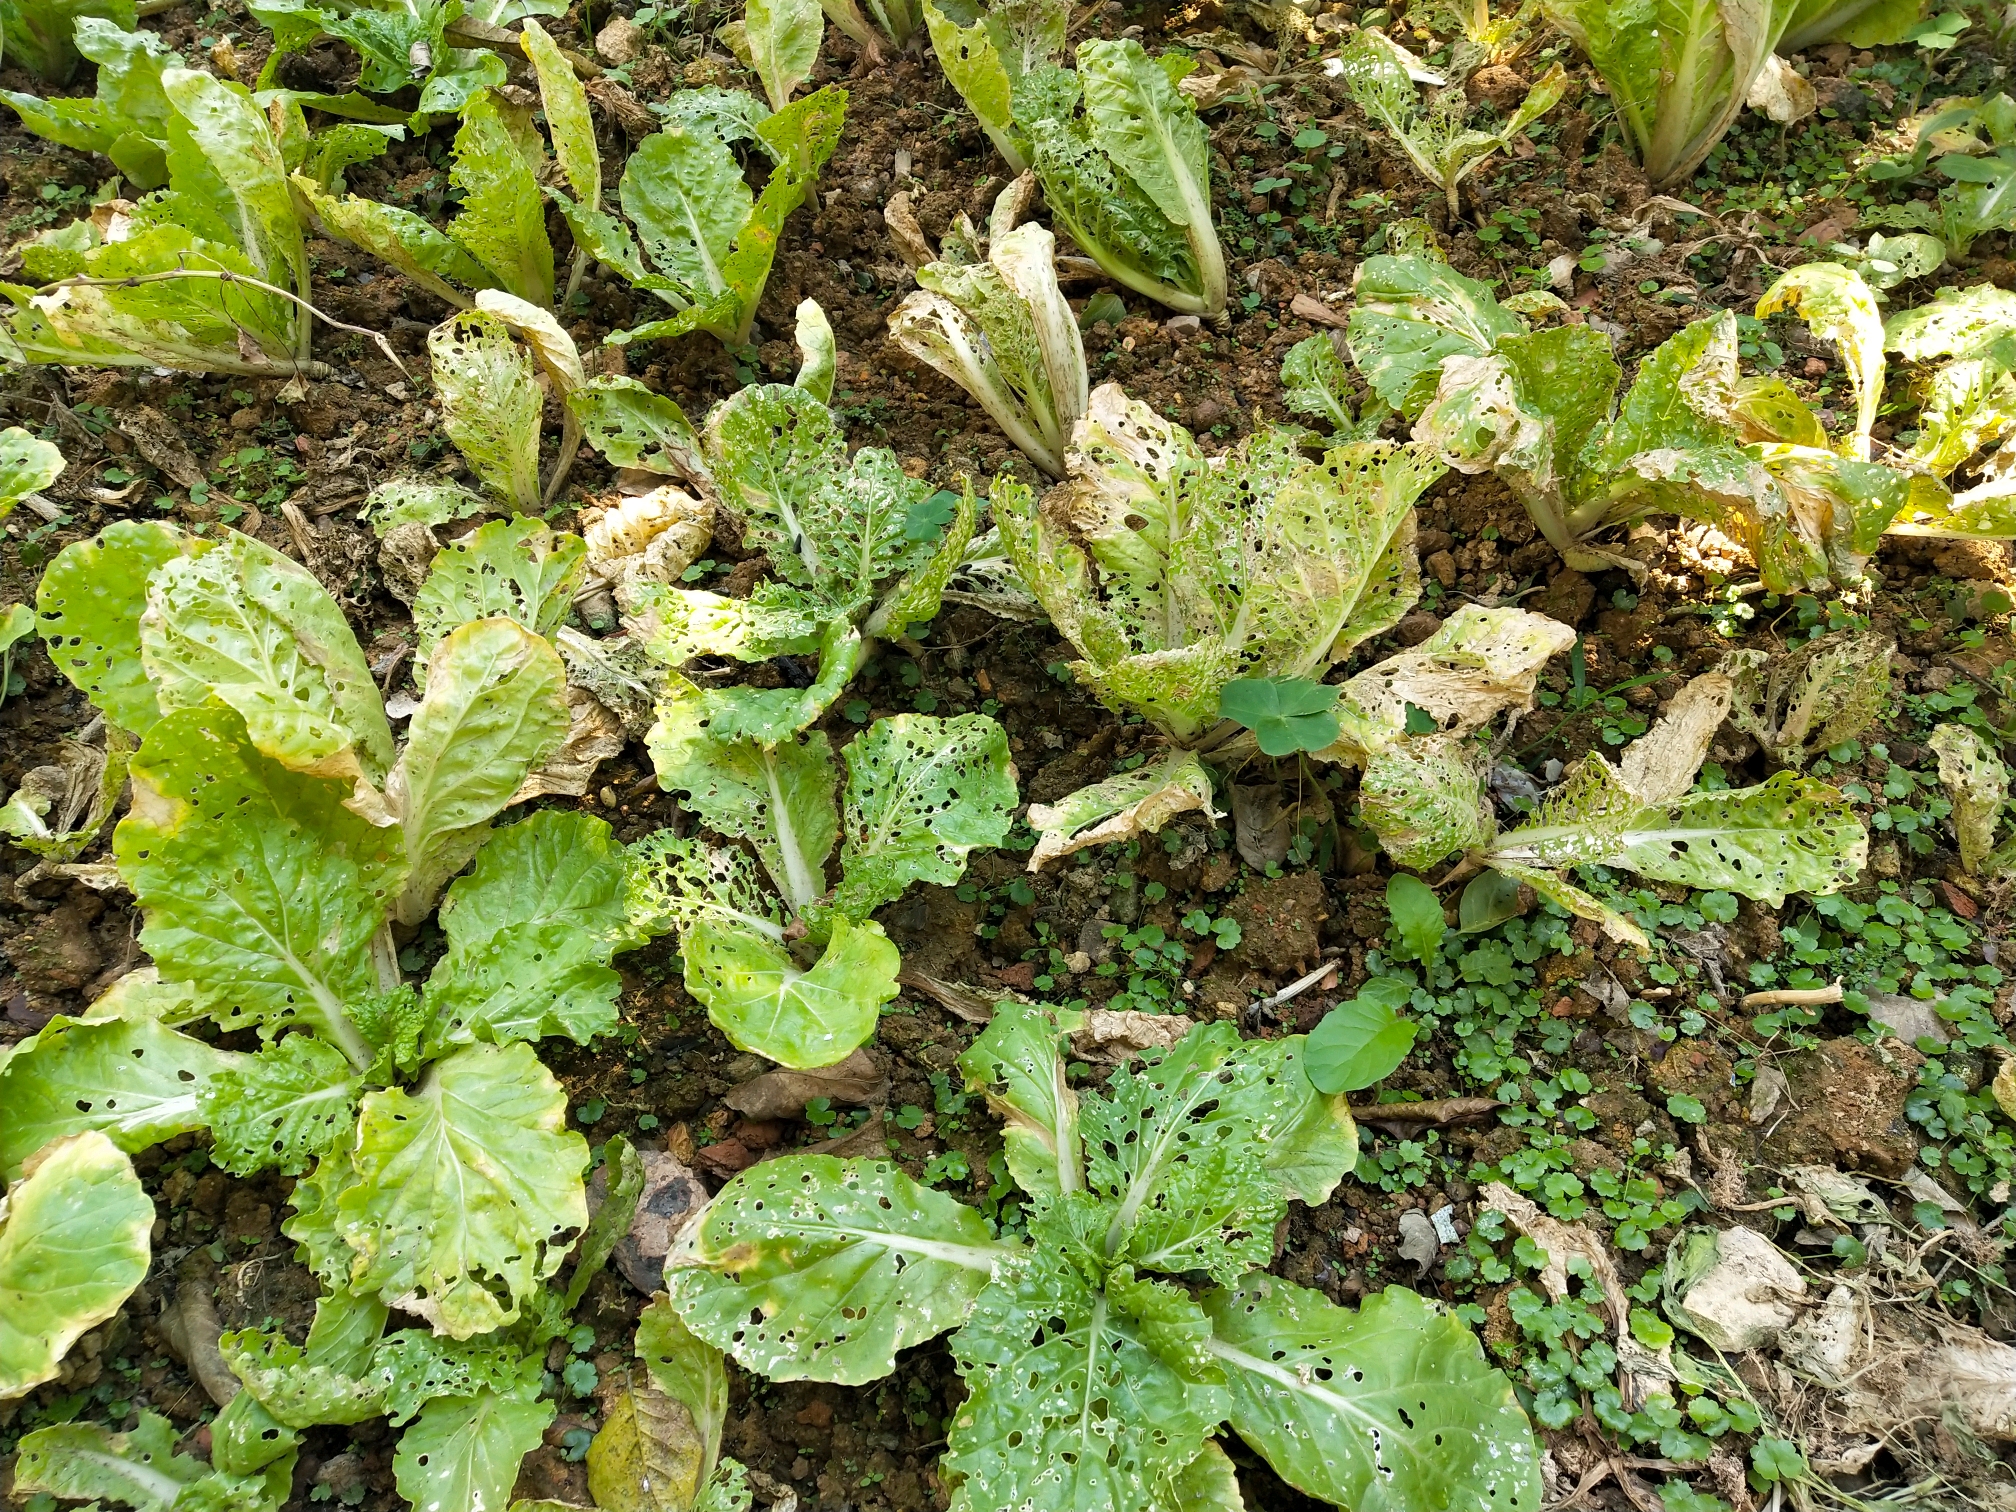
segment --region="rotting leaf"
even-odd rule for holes
[[[1756,740],[1770,760],[1794,768],[1803,767],[1817,752],[1857,737],[1873,723],[1889,693],[1890,659],[1896,649],[1891,639],[1873,632],[1846,630],[1822,635],[1779,657],[1753,648],[1727,652],[1718,669],[1730,677],[1733,687],[1729,721]]]

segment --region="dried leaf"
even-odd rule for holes
[[[183,439],[184,428],[149,406],[136,405],[120,412],[118,428],[132,441],[143,458],[184,489],[209,486],[207,475]]]
[[[1072,1056],[1096,1064],[1119,1066],[1134,1057],[1171,1048],[1193,1027],[1193,1020],[1183,1015],[1091,1009],[1069,1035]]]
[[[645,1170],[645,1182],[628,1231],[616,1244],[611,1258],[630,1284],[647,1295],[662,1288],[665,1257],[708,1202],[708,1192],[695,1173],[671,1154],[647,1150],[637,1152]],[[600,1168],[594,1180],[604,1180]]]
[[[1400,1238],[1398,1251],[1402,1258],[1413,1261],[1420,1275],[1424,1276],[1440,1258],[1441,1244],[1435,1226],[1428,1216],[1418,1209],[1409,1209],[1400,1215],[1398,1226]]]
[[[1283,801],[1283,786],[1279,783],[1236,784],[1231,787],[1230,800],[1236,846],[1241,858],[1256,870],[1263,873],[1283,862],[1287,856],[1291,835],[1290,813]]]
[[[602,763],[620,754],[628,738],[621,720],[586,689],[570,682],[565,691],[569,714],[569,729],[561,744],[537,771],[530,773],[510,801],[516,803],[543,796],[584,797]]]
[[[1745,649],[1728,653],[1717,670],[1729,675],[1734,685],[1730,721],[1757,741],[1771,760],[1799,768],[1816,752],[1857,737],[1872,724],[1888,695],[1893,641],[1874,632],[1840,631],[1818,638],[1788,654],[1774,659],[1762,651]]]
[[[865,1106],[887,1103],[890,1083],[882,1058],[870,1049],[860,1048],[835,1065],[807,1071],[779,1069],[766,1072],[731,1090],[723,1099],[727,1106],[753,1120],[799,1118],[810,1100],[821,1097],[832,1103]]]
[[[604,1512],[689,1512],[697,1498],[705,1468],[705,1448],[689,1411],[657,1387],[644,1364],[636,1362],[605,1396],[605,1419],[587,1451],[588,1485],[596,1506]]]
[[[1773,1243],[1750,1228],[1738,1224],[1724,1231],[1698,1226],[1681,1233],[1670,1247],[1664,1273],[1664,1301],[1667,1317],[1717,1349],[1731,1354],[1771,1344],[1800,1314],[1808,1293],[1805,1280]]]
[[[1623,753],[1619,765],[1624,786],[1644,803],[1664,803],[1688,792],[1715,736],[1729,712],[1733,695],[1733,681],[1723,672],[1709,672],[1693,678],[1681,689],[1660,719]]]

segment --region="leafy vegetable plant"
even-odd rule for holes
[[[1667,187],[1691,175],[1730,128],[1790,23],[1801,8],[1799,0],[1767,0],[1755,5],[1709,0],[1541,0],[1545,13],[1581,48],[1606,85],[1621,127],[1654,187]]]
[[[542,310],[553,306],[556,289],[555,255],[545,228],[545,198],[541,187],[553,168],[529,108],[494,89],[483,88],[467,99],[455,140],[450,180],[461,192],[460,209],[444,230],[412,210],[352,195],[335,196],[305,172],[292,175],[293,188],[331,237],[377,256],[456,308],[470,308],[473,300],[464,290],[497,289]],[[592,205],[599,196],[600,167],[580,90],[570,70],[541,69],[542,96],[568,185]],[[527,23],[526,38],[544,37],[534,23]]]
[[[1759,899],[1777,908],[1789,892],[1830,893],[1855,881],[1867,856],[1867,831],[1842,793],[1822,782],[1785,771],[1752,788],[1690,791],[1715,733],[1729,713],[1734,689],[1728,676],[1717,671],[1695,679],[1680,691],[1657,723],[1614,763],[1597,751],[1576,761],[1523,825],[1500,832],[1485,791],[1489,752],[1474,742],[1429,738],[1399,766],[1379,805],[1361,799],[1361,814],[1403,865],[1426,866],[1459,849],[1473,868],[1487,866],[1576,915],[1599,923],[1614,938],[1644,950],[1648,944],[1635,923],[1568,879],[1572,869],[1591,865],[1631,871],[1653,880]],[[1397,847],[1388,829],[1403,832],[1408,844]]]
[[[1082,653],[1071,672],[1112,709],[1142,716],[1171,737],[1174,746],[1163,759],[1030,812],[1040,836],[1031,867],[1087,845],[1156,829],[1174,813],[1211,806],[1210,781],[1200,759],[1239,733],[1220,708],[1234,680],[1316,677],[1356,645],[1395,624],[1419,593],[1412,505],[1441,470],[1433,458],[1410,446],[1365,440],[1334,448],[1318,462],[1303,457],[1300,428],[1264,429],[1220,458],[1205,458],[1190,434],[1105,384],[1095,391],[1069,457],[1072,477],[1041,504],[1028,486],[1000,477],[991,491],[995,519],[1018,572],[1058,628]]]
[[[1376,439],[1392,409],[1374,397],[1357,414],[1350,396],[1351,375],[1341,349],[1341,335],[1326,332],[1297,342],[1284,357],[1281,374],[1283,402],[1288,410],[1323,422],[1331,432],[1333,443]]]
[[[1070,9],[1058,0],[999,0],[990,6],[977,0],[949,0],[944,4],[921,0],[924,20],[942,68],[1014,174],[1020,175],[1031,168],[1031,149],[1026,132],[1016,124],[1015,94],[1024,81],[1055,65],[1064,54]]]
[[[1385,127],[1423,176],[1444,190],[1451,219],[1461,216],[1458,193],[1461,181],[1495,152],[1505,149],[1561,99],[1567,85],[1566,71],[1558,62],[1535,84],[1517,110],[1494,132],[1466,127],[1470,106],[1461,85],[1446,86],[1423,111],[1406,67],[1380,33],[1365,30],[1341,54],[1344,79],[1359,110]]]
[[[53,661],[115,725],[142,737],[131,767],[135,802],[113,838],[119,873],[138,901],[158,983],[126,981],[86,1019],[57,1018],[0,1063],[0,1170],[13,1177],[49,1139],[94,1132],[126,1152],[207,1128],[214,1162],[231,1171],[303,1173],[287,1225],[325,1289],[305,1346],[256,1332],[225,1336],[224,1356],[247,1386],[212,1425],[213,1467],[232,1494],[265,1509],[285,1498],[300,1429],[385,1414],[408,1428],[393,1462],[402,1494],[414,1502],[499,1505],[554,1408],[538,1399],[542,1353],[629,1215],[612,1197],[600,1236],[587,1222],[585,1141],[564,1128],[565,1094],[526,1042],[558,1033],[583,1043],[614,1026],[619,983],[609,957],[637,941],[626,920],[626,859],[599,818],[553,810],[493,833],[492,825],[567,730],[564,669],[547,639],[549,600],[516,589],[540,574],[535,556],[495,548],[485,571],[444,560],[423,596],[424,694],[400,746],[343,612],[306,570],[247,536],[195,537],[163,523],[124,522],[60,553],[41,580],[37,610]],[[151,1456],[145,1444],[67,1428],[23,1447],[29,1484],[134,1499],[89,1479],[92,1465]],[[406,980],[391,929],[429,915],[447,887],[438,922],[448,948],[421,983]],[[177,1027],[207,1019],[226,1030],[257,1029],[265,1049],[231,1053]],[[569,1296],[547,1286],[587,1229]],[[432,1326],[384,1334],[394,1306]],[[519,519],[503,536],[528,544],[546,527]]]
[[[1536,1447],[1512,1390],[1461,1323],[1409,1291],[1389,1285],[1353,1313],[1264,1272],[1288,1201],[1322,1202],[1355,1160],[1357,1138],[1342,1100],[1317,1093],[1304,1070],[1304,1038],[1242,1043],[1231,1025],[1198,1026],[1161,1058],[1115,1072],[1102,1093],[1074,1092],[1059,1053],[1066,1020],[1009,1001],[959,1064],[1004,1119],[1008,1168],[1031,1208],[1026,1242],[998,1241],[980,1214],[912,1181],[887,1162],[799,1154],[766,1162],[731,1181],[667,1267],[672,1302],[693,1332],[763,1376],[858,1385],[889,1374],[899,1351],[945,1331],[970,1393],[953,1418],[941,1470],[957,1512],[1015,1506],[1117,1512],[1241,1506],[1234,1469],[1211,1437],[1225,1420],[1295,1488],[1341,1507],[1537,1508],[1540,1494]]]
[[[1177,89],[1177,81],[1196,65],[1175,55],[1152,60],[1137,41],[1089,40],[1078,47],[1076,72],[1044,62],[1012,82],[1013,121],[1029,142],[1029,157],[1053,215],[1082,250],[1115,281],[1177,311],[1217,316],[1227,303],[1225,259],[1212,216],[1208,138],[1192,102]]]
[[[686,685],[663,697],[650,744],[662,787],[680,792],[710,830],[752,845],[763,873],[742,850],[659,834],[638,844],[631,916],[641,929],[678,931],[687,988],[732,1042],[792,1068],[807,1069],[841,1061],[873,1033],[881,1004],[896,996],[900,953],[869,915],[920,879],[947,886],[959,879],[971,850],[1001,843],[1017,800],[1005,732],[988,716],[899,715],[877,721],[842,749],[847,775],[843,802],[835,803],[838,774],[826,735],[786,736],[768,744],[752,736],[718,735],[704,695]],[[838,844],[841,881],[829,889],[825,867]],[[806,940],[806,965],[793,953],[794,934]]]
[[[561,0],[479,0],[465,6],[422,0],[255,0],[250,13],[273,34],[274,45],[257,82],[262,93],[275,90],[283,60],[329,36],[351,45],[362,67],[356,87],[344,95],[285,93],[302,105],[363,121],[394,122],[410,118],[422,130],[430,120],[457,115],[486,90],[508,83],[505,52],[520,46],[520,37],[505,28],[532,16],[563,16]],[[395,94],[416,86],[420,94],[411,111],[380,103],[369,97]]]
[[[783,223],[808,193],[839,139],[848,95],[831,85],[755,121],[753,135],[775,164],[761,195],[752,197],[735,156],[715,125],[677,119],[639,144],[626,165],[617,196],[626,220],[551,191],[577,241],[598,262],[671,305],[675,315],[609,335],[612,343],[665,339],[704,329],[735,351],[747,346]]]
[[[103,153],[134,188],[148,192],[167,183],[167,122],[174,112],[162,87],[162,71],[182,61],[149,32],[123,27],[97,15],[77,14],[75,21],[75,52],[97,66],[95,95],[87,98],[42,97],[17,91],[0,91],[0,98],[15,109],[25,127],[42,137],[82,151]],[[11,39],[6,54],[15,55]]]
[[[74,44],[79,20],[99,19],[129,33],[137,27],[135,0],[0,0],[0,54],[55,87],[69,84],[80,61],[80,51]]]
[[[971,542],[977,505],[969,493],[946,525],[929,511],[930,487],[906,477],[892,453],[864,447],[850,459],[833,413],[808,390],[767,384],[743,390],[716,408],[696,446],[712,486],[745,526],[745,544],[767,554],[777,577],[741,600],[679,586],[638,585],[633,622],[656,657],[675,669],[704,654],[750,661],[817,654],[817,672],[800,688],[705,687],[676,671],[666,677],[648,742],[662,787],[687,793],[687,802],[718,835],[750,841],[773,887],[766,889],[744,853],[653,839],[637,918],[679,930],[689,987],[735,1042],[793,1066],[837,1062],[872,1032],[879,1004],[894,995],[898,953],[868,916],[915,880],[956,881],[972,848],[1001,842],[1016,798],[1004,732],[991,718],[908,715],[878,721],[844,749],[848,775],[844,805],[833,802],[838,773],[826,734],[807,731],[849,683],[875,641],[935,616],[943,588]],[[802,972],[787,946],[801,936],[818,961]],[[829,890],[824,867],[839,843],[842,881]]]
[[[1709,522],[1746,546],[1767,585],[1783,592],[1856,578],[1888,523],[1902,511],[1943,514],[1947,489],[1923,470],[1868,461],[1868,437],[1881,387],[1881,323],[1868,290],[1837,264],[1808,264],[1785,276],[1759,306],[1766,313],[1794,302],[1843,347],[1857,402],[1857,427],[1837,448],[1783,379],[1739,375],[1735,316],[1727,312],[1692,322],[1648,357],[1620,403],[1621,372],[1603,335],[1582,324],[1531,330],[1524,318],[1434,257],[1371,258],[1361,268],[1348,335],[1353,358],[1378,396],[1415,420],[1415,436],[1460,472],[1496,472],[1520,497],[1545,536],[1572,566],[1640,568],[1629,559],[1587,543],[1602,527],[1662,510]]]
[[[1872,164],[1868,176],[1879,179],[1916,176],[1929,167],[1945,180],[1932,206],[1916,200],[1871,207],[1862,217],[1868,223],[1902,227],[1938,236],[1950,257],[1964,259],[1981,236],[2016,229],[2016,100],[2005,92],[1986,97],[1953,101],[1918,126],[1918,147],[1908,159]]]
[[[0,283],[0,293],[13,307],[7,329],[0,332],[0,356],[12,361],[89,366],[159,366],[189,371],[291,376],[307,362],[310,326],[305,304],[310,279],[302,227],[287,181],[283,152],[267,117],[244,88],[197,71],[164,67],[159,86],[167,108],[167,190],[135,206],[111,205],[104,213],[40,235],[21,249],[26,273],[45,282],[40,289]]]
[[[939,260],[916,270],[920,289],[907,297],[888,320],[896,344],[964,388],[1026,456],[1054,478],[1064,476],[1064,453],[1088,403],[1088,375],[1076,320],[1057,283],[1052,233],[1032,223],[992,236],[986,262]]]
[[[1941,290],[1931,302],[1892,316],[1883,329],[1884,347],[1909,363],[1910,392],[1918,407],[1918,438],[1900,460],[1945,479],[1969,470],[1973,484],[1956,493],[1947,506],[1935,497],[1930,508],[1903,511],[1890,527],[1896,533],[2005,539],[2016,536],[2016,370],[2016,295],[1986,283],[1966,288]]]

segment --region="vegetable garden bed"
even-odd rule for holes
[[[23,1506],[489,1508],[1707,1508],[2014,1505],[2016,1061],[1999,958],[2012,865],[2001,746],[2016,735],[2016,215],[2009,14],[1788,6],[1755,36],[1710,7],[1686,23],[1721,71],[1678,72],[1628,6],[1462,9],[829,6],[421,9],[5,1],[0,481],[6,894],[0,896],[0,1487]]]

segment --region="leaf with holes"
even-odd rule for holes
[[[81,1335],[115,1315],[147,1273],[154,1211],[126,1154],[101,1132],[89,1130],[46,1145],[35,1157],[26,1176],[13,1181],[0,1205],[0,1325],[0,1401],[16,1398],[58,1374],[63,1357]],[[24,1441],[14,1483],[24,1490],[35,1488],[29,1445]]]
[[[232,531],[216,549],[168,561],[151,575],[140,625],[141,657],[164,711],[197,708],[215,698],[239,713],[255,750],[292,770],[311,776],[380,783],[392,763],[393,743],[375,681],[340,607],[309,571],[251,537]]]
[[[1788,892],[1830,893],[1854,882],[1867,858],[1868,833],[1845,796],[1827,784],[1784,771],[1752,788],[1692,793],[1660,804],[1645,804],[1631,793],[1605,757],[1592,752],[1569,775],[1525,826],[1499,835],[1479,851],[1479,858],[1555,869],[1594,864],[1626,869],[1653,880],[1730,892],[1780,906]]]
[[[415,634],[414,663],[422,674],[437,642],[454,629],[480,619],[502,616],[536,635],[550,638],[568,616],[586,570],[586,546],[578,535],[555,532],[541,522],[518,515],[509,521],[494,521],[451,543],[437,555],[412,605]]]
[[[48,486],[63,472],[66,462],[57,446],[36,437],[21,427],[11,426],[0,430],[0,519],[4,519],[20,500]]]
[[[1929,743],[1938,760],[1940,779],[1952,802],[1954,826],[1965,871],[1979,875],[1994,850],[1994,839],[2008,794],[2009,774],[1992,747],[1974,730],[1954,723],[1936,726]],[[0,1070],[0,1086],[4,1086],[5,1072]]]
[[[1078,1095],[1067,1083],[1061,1045],[1065,1029],[1049,1010],[1005,999],[996,1005],[990,1024],[958,1061],[969,1089],[985,1091],[989,1107],[1002,1119],[1006,1158],[1015,1181],[1041,1204],[1084,1187],[1084,1172],[1078,1125]]]
[[[920,1186],[889,1162],[787,1154],[738,1175],[709,1205],[692,1244],[691,1263],[671,1267],[667,1279],[673,1303],[689,1329],[748,1368],[777,1380],[814,1379],[852,1386],[878,1379],[893,1370],[896,1353],[959,1325],[1007,1250],[995,1244],[981,1215],[952,1197]]]
[[[647,739],[661,788],[685,792],[694,811],[720,835],[751,841],[782,897],[800,911],[827,890],[822,868],[838,837],[838,816],[833,795],[835,773],[829,738],[822,732],[765,747],[752,740],[722,740],[712,733],[705,703],[674,684],[660,703],[659,719]]]
[[[842,821],[842,880],[832,900],[836,912],[862,920],[883,904],[899,898],[913,881],[950,886],[963,874],[967,855],[975,848],[998,846],[1006,835],[1017,797],[1006,732],[995,720],[980,714],[949,718],[909,714],[881,719],[842,749],[849,772]]]
[[[1186,746],[1204,744],[1220,721],[1223,692],[1234,680],[1313,679],[1367,638],[1391,627],[1419,595],[1412,505],[1442,469],[1424,450],[1382,442],[1347,443],[1313,462],[1302,454],[1300,428],[1264,429],[1222,459],[1205,460],[1194,438],[1109,384],[1094,391],[1070,455],[1071,475],[1039,510],[1035,492],[1008,479],[991,492],[995,520],[1020,576],[1082,658],[1070,665],[1076,679],[1116,711],[1142,715]]]
[[[467,1338],[511,1322],[538,1283],[554,1275],[587,1218],[581,1178],[589,1160],[585,1140],[564,1128],[566,1095],[526,1045],[465,1047],[434,1064],[414,1092],[390,1089],[365,1096],[355,1144],[355,1181],[338,1197],[338,1227],[355,1252],[353,1288],[426,1318],[449,1337]]]
[[[113,833],[119,872],[141,905],[144,921],[140,939],[167,981],[192,986],[203,1009],[227,1029],[258,1027],[269,1036],[290,1021],[306,1021],[362,1068],[372,1057],[344,1009],[380,988],[370,944],[405,871],[394,832],[374,827],[344,808],[345,787],[291,771],[255,751],[236,712],[216,704],[169,714],[157,723],[133,761],[134,808]]]
[[[1103,1244],[1107,1255],[1128,1257],[1138,1267],[1169,1271],[1201,1270],[1227,1284],[1271,1259],[1274,1227],[1285,1209],[1286,1193],[1268,1174],[1255,1119],[1219,1114],[1217,1103],[1234,1076],[1238,1037],[1230,1025],[1216,1024],[1194,1030],[1158,1060],[1139,1069],[1123,1066],[1108,1082],[1105,1097],[1085,1100],[1080,1112],[1088,1190],[1114,1203]]]
[[[1429,1506],[1454,1512],[1538,1512],[1541,1494],[1537,1449],[1524,1414],[1504,1374],[1490,1368],[1474,1335],[1454,1318],[1405,1289],[1392,1286],[1368,1298],[1354,1315],[1319,1294],[1271,1277],[1260,1276],[1204,1299],[1215,1330],[1210,1352],[1225,1372],[1232,1426],[1288,1483],[1321,1500],[1367,1512],[1400,1512]]]
[[[504,320],[488,311],[464,311],[433,329],[428,339],[432,377],[443,409],[442,427],[486,489],[516,509],[535,513],[540,509],[539,460],[540,419],[543,405],[532,358],[513,339]]]
[[[310,1035],[296,1033],[254,1056],[235,1057],[208,1080],[197,1097],[203,1120],[213,1134],[212,1160],[225,1170],[244,1177],[266,1168],[288,1175],[300,1175],[315,1158],[330,1151],[354,1132],[357,1100],[364,1084],[341,1052]]]
[[[557,1412],[551,1401],[539,1399],[536,1385],[522,1385],[503,1392],[486,1389],[467,1397],[440,1397],[429,1402],[402,1438],[392,1460],[397,1490],[417,1512],[458,1512],[507,1506],[524,1457],[539,1445],[544,1431]]]
[[[862,1383],[891,1371],[897,1351],[958,1324],[951,1348],[969,1392],[951,1423],[943,1472],[956,1510],[983,1512],[1006,1506],[1050,1512],[1164,1512],[1171,1507],[1238,1507],[1236,1477],[1206,1444],[1226,1417],[1294,1484],[1349,1506],[1537,1509],[1537,1450],[1506,1377],[1485,1367],[1476,1339],[1456,1321],[1391,1288],[1356,1317],[1263,1274],[1287,1200],[1325,1201],[1356,1160],[1356,1136],[1343,1100],[1310,1085],[1304,1036],[1244,1044],[1231,1024],[1199,1026],[1146,1066],[1117,1069],[1103,1090],[1072,1091],[1064,1079],[1060,1045],[1076,1018],[1004,1000],[960,1067],[1005,1121],[1010,1171],[1032,1196],[1022,1240],[991,1245],[979,1215],[880,1163],[800,1154],[764,1162],[725,1187],[668,1273],[673,1303],[700,1336],[770,1378]],[[1200,1272],[1220,1286],[1197,1296]]]
[[[924,564],[931,554],[931,542],[911,540],[906,528],[912,509],[932,493],[931,484],[906,476],[894,454],[880,448],[862,448],[849,459],[836,419],[826,406],[802,388],[763,384],[741,390],[709,415],[704,440],[707,462],[724,502],[745,521],[744,545],[767,553],[779,578],[800,589],[820,613],[858,619],[874,601],[876,586]]]
[[[952,1505],[959,1512],[979,1512],[1010,1506],[1054,1512],[1087,1512],[1099,1508],[1145,1509],[1163,1505],[1157,1493],[1167,1480],[1194,1460],[1229,1409],[1230,1399],[1218,1379],[1194,1379],[1162,1358],[1144,1321],[1113,1301],[1114,1288],[1096,1289],[1057,1251],[1047,1247],[1028,1262],[1011,1268],[982,1293],[952,1347],[970,1394],[954,1415],[944,1465],[957,1478]]]
[[[17,1180],[25,1162],[50,1140],[92,1130],[103,1134],[129,1154],[206,1124],[200,1108],[202,1090],[227,1067],[242,1059],[146,1018],[73,1019],[59,1016],[22,1043],[0,1065],[0,1176]]]

